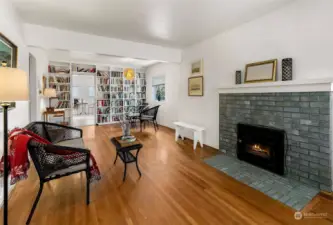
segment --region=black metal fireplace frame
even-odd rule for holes
[[[273,172],[280,175],[284,175],[285,159],[285,131],[283,130],[270,127],[247,124],[243,123],[239,123],[237,126],[237,155],[238,159],[242,160]],[[248,142],[253,142],[253,140],[259,140],[255,142],[262,144],[268,145],[272,148],[271,156],[268,160],[261,157],[256,156],[246,151],[246,146]],[[260,138],[264,138],[263,139],[259,141]]]

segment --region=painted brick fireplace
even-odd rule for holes
[[[332,191],[331,169],[330,126],[331,122],[330,115],[330,99],[331,92],[326,91],[320,92],[290,92],[258,93],[219,93],[219,148],[227,154],[236,157],[237,141],[237,124],[242,123],[265,126],[284,130],[288,140],[285,144],[286,161],[284,175],[285,176],[315,187],[325,190]]]

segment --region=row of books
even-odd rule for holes
[[[115,116],[112,116],[112,121],[122,121],[123,119],[123,115],[119,115]]]
[[[69,74],[70,72],[70,68],[67,66],[61,66],[49,65],[48,68],[48,72],[50,73],[54,73]]]
[[[97,123],[106,123],[110,122],[110,115],[97,115]]]
[[[69,76],[67,77],[68,76],[64,77],[59,77],[61,76],[57,77],[51,76],[49,78],[49,82],[52,83],[70,83],[70,78]]]
[[[97,72],[97,76],[101,76],[108,77],[109,76],[109,72],[107,71],[102,71],[98,70]]]
[[[117,93],[112,93],[111,96],[112,99],[122,99],[123,97],[123,92],[119,92]]]
[[[70,100],[70,93],[68,92],[60,92],[62,93],[57,93],[57,98],[60,100]]]
[[[64,108],[70,108],[70,102],[68,101],[59,101],[56,107],[57,108],[59,109]]]
[[[119,92],[123,91],[123,86],[111,86],[110,90],[112,91],[110,92]]]
[[[135,85],[134,80],[124,80],[124,84],[127,85]]]
[[[111,108],[111,112],[112,114],[123,113],[123,107],[118,107],[120,108]]]
[[[111,77],[118,77],[122,78],[123,76],[123,72],[112,71],[111,73]]]
[[[123,80],[121,79],[115,78],[111,78],[110,80],[110,84],[113,85],[123,85]]]
[[[97,79],[97,84],[104,85],[109,85],[110,83],[110,79],[108,78],[101,78]]]
[[[136,73],[136,78],[145,78],[145,74],[143,73]]]
[[[110,101],[108,100],[97,100],[97,106],[100,107],[110,106]]]
[[[97,114],[110,114],[110,108],[108,107],[104,108],[97,108]]]
[[[110,90],[110,86],[104,85],[99,85],[98,87],[98,91],[107,92],[111,91]]]
[[[125,113],[134,113],[135,111],[135,106],[127,106],[129,107],[125,107],[124,110]]]
[[[145,99],[146,98],[146,94],[144,93],[136,93],[136,98],[141,99]]]
[[[123,100],[113,100],[112,102],[111,100],[111,105],[112,107],[116,107],[123,106]]]
[[[130,93],[124,93],[123,95],[125,99],[129,99],[130,98],[134,99],[135,97],[135,96],[134,92]]]
[[[125,86],[124,89],[125,92],[135,92],[135,87],[133,86]]]
[[[133,99],[131,100],[124,100],[124,105],[127,106],[134,106],[135,104],[135,100]]]
[[[76,72],[84,72],[95,73],[96,72],[96,68],[92,67],[90,68],[86,68],[78,66],[76,68]]]

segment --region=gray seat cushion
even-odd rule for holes
[[[54,145],[63,146],[64,146],[76,148],[80,148],[85,149],[84,143],[82,138],[76,138],[78,139],[73,139],[59,142]]]
[[[83,170],[87,168],[86,165],[86,163],[82,163],[77,165],[76,165],[68,167],[68,168],[58,170],[58,171],[53,172],[46,177],[46,178],[50,178],[54,177],[58,175],[63,175],[69,173],[76,172],[74,171],[79,171]],[[89,162],[89,166],[91,166],[93,164],[91,160]]]

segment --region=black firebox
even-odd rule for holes
[[[285,155],[284,146],[285,134],[284,130],[277,129],[269,127],[261,126],[257,126],[246,124],[239,123],[237,126],[237,157],[240,159],[278,174],[283,175],[284,173],[284,153]]]

